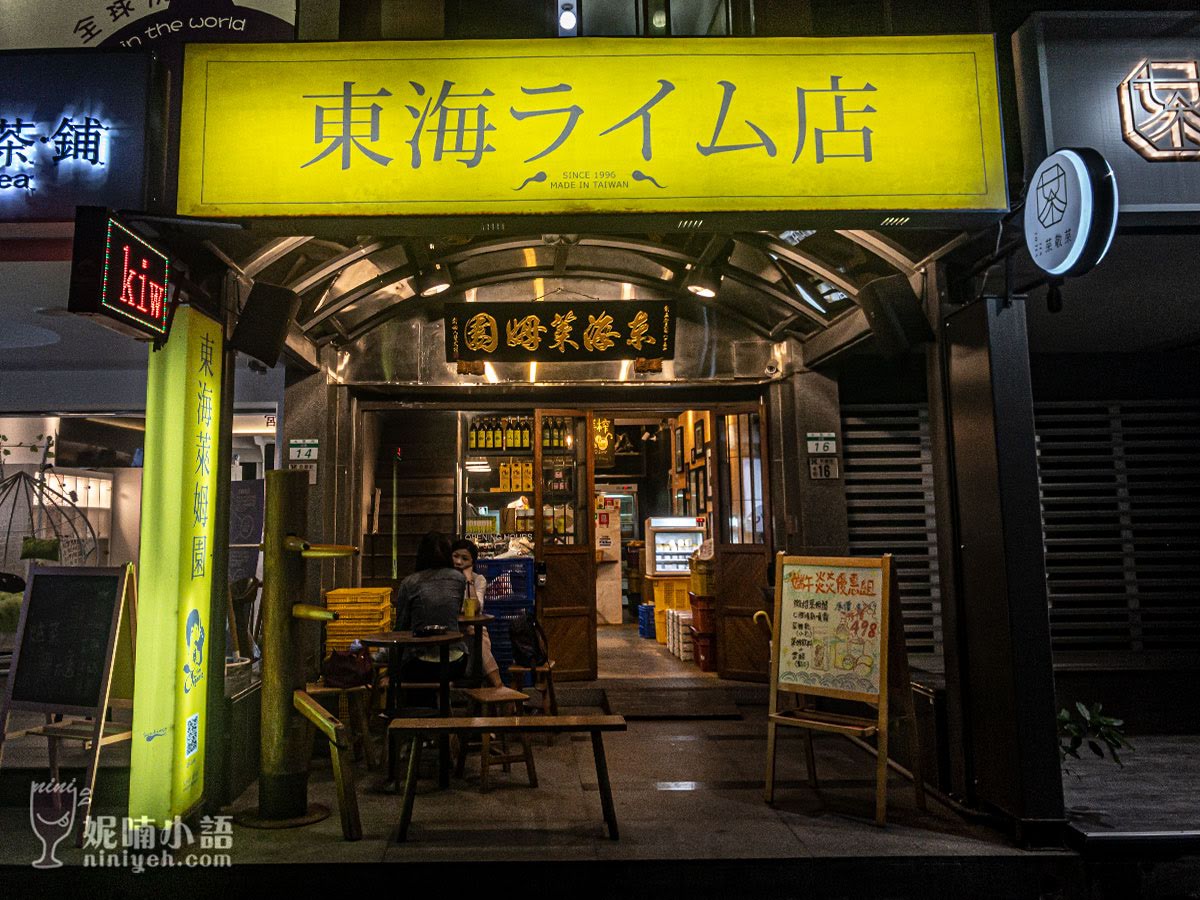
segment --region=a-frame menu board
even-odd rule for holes
[[[50,771],[52,780],[58,782],[57,745],[62,739],[90,742],[86,784],[78,792],[79,813],[74,820],[77,847],[81,844],[94,792],[101,747],[129,739],[132,733],[127,727],[107,722],[109,704],[132,683],[136,597],[136,579],[132,565],[125,567],[34,567],[31,571],[19,619],[11,671],[0,707],[0,757],[3,751],[10,711],[27,711],[59,716],[82,716],[86,719],[53,722],[20,732],[27,736],[45,736],[50,741]]]
[[[816,772],[810,730],[826,731],[862,738],[877,736],[876,799],[876,824],[886,822],[886,789],[890,692],[895,694],[903,716],[914,718],[912,697],[899,603],[893,603],[894,574],[891,554],[870,558],[802,557],[778,554],[776,562],[765,797],[773,803],[777,728],[781,725],[805,729],[805,743],[810,785],[816,788]],[[874,715],[857,715],[814,710],[806,698],[823,697],[860,702],[873,708]],[[911,721],[913,771],[919,809],[926,807],[915,723]],[[798,695],[799,705],[780,705],[784,695]]]

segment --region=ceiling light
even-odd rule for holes
[[[422,297],[430,297],[444,292],[452,285],[447,270],[440,263],[436,263],[431,266],[418,272],[415,281],[414,292]]]
[[[706,299],[714,298],[719,290],[722,278],[711,271],[701,267],[696,267],[691,270],[685,280],[685,287],[691,293]]]
[[[808,237],[816,233],[815,230],[808,230],[792,229],[779,232],[779,238],[791,246],[796,246]]]

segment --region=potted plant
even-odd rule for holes
[[[1089,707],[1081,702],[1075,702],[1074,710],[1064,707],[1057,715],[1060,757],[1064,774],[1074,774],[1068,766],[1068,759],[1081,760],[1080,749],[1085,745],[1098,759],[1110,758],[1120,767],[1124,766],[1118,751],[1133,750],[1122,729],[1123,720],[1103,715],[1101,703],[1094,703]]]

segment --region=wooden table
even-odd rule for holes
[[[473,616],[459,615],[458,622],[461,631],[466,632],[467,628],[473,627],[472,644],[467,670],[463,680],[470,686],[477,687],[482,685],[484,681],[482,654],[483,640],[483,627],[493,621],[496,617],[483,613]]]
[[[397,698],[400,685],[401,649],[407,647],[419,648],[436,646],[439,653],[439,712],[442,717],[450,717],[449,668],[449,645],[462,641],[462,632],[451,631],[427,637],[416,636],[412,631],[394,631],[364,636],[358,640],[366,646],[383,646],[388,648],[389,657],[388,668],[389,676],[387,706],[387,716],[395,718],[397,711]],[[449,786],[450,762],[449,735],[439,736],[439,785],[444,788]]]

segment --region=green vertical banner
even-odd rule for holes
[[[134,711],[129,813],[134,820],[144,817],[163,825],[193,809],[203,795],[211,597],[217,479],[228,474],[217,471],[224,332],[218,323],[189,307],[179,307],[175,314],[169,341],[162,349],[150,352],[147,391]]]

